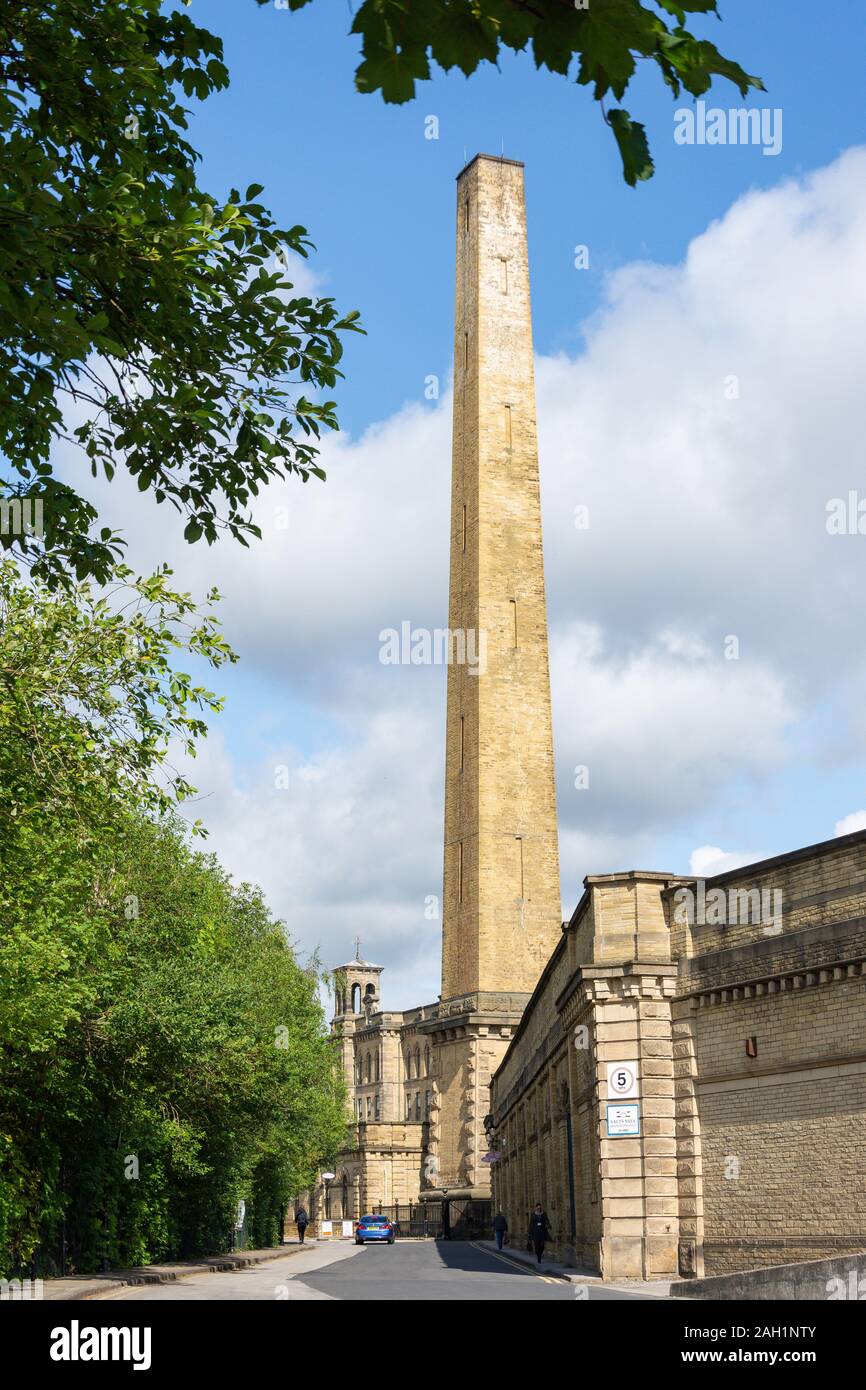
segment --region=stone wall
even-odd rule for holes
[[[678,1223],[674,1090],[670,1012],[677,968],[669,961],[669,940],[659,893],[671,882],[663,875],[626,874],[591,879],[566,935],[551,958],[491,1090],[496,1146],[504,1154],[494,1175],[494,1198],[521,1236],[532,1205],[540,1199],[549,1215],[554,1236],[551,1254],[566,1264],[585,1266],[608,1277],[657,1277],[676,1271]],[[607,1134],[608,1064],[626,1060],[638,1062],[641,1132],[633,1137],[611,1138]],[[637,951],[655,953],[657,960],[614,962],[611,957]],[[578,949],[595,964],[576,960]]]
[[[395,1122],[391,1123],[362,1123],[355,1127],[354,1147],[340,1153],[336,1168],[337,1180],[332,1186],[332,1214],[335,1210],[333,1198],[344,1171],[348,1176],[355,1195],[351,1215],[356,1218],[378,1205],[386,1206],[418,1200],[420,1190],[426,1126],[422,1123]]]
[[[856,834],[714,878],[706,885],[724,892],[728,910],[726,922],[685,923],[676,919],[674,890],[665,895],[673,939],[680,950],[680,979],[674,1013],[678,1122],[680,1132],[681,1252],[685,1272],[715,1274],[866,1249],[866,979],[862,970],[866,949],[866,836]],[[748,894],[779,895],[773,915],[757,920],[737,910]]]
[[[699,1276],[866,1250],[866,835],[862,832],[705,881],[704,909],[714,892],[725,905],[725,921],[710,913],[691,921],[682,918],[683,889],[699,890],[696,881],[655,874],[594,875],[541,979],[491,1088],[496,1144],[504,1155],[495,1172],[495,1195],[512,1225],[522,1229],[531,1203],[540,1199],[548,1209],[556,1237],[551,1253],[567,1263],[584,1263],[609,1277],[674,1273]],[[605,1116],[608,1062],[637,1061],[641,1133],[635,1137],[608,1138]]]

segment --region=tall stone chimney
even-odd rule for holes
[[[561,914],[546,613],[543,568],[528,260],[522,163],[480,154],[467,165],[457,180],[457,254],[449,621],[454,655],[448,670],[441,1001],[435,1026],[439,1066],[438,1105],[432,1138],[438,1187],[444,1184],[479,1193],[489,1189],[489,1169],[482,1162],[488,1083],[560,934]]]

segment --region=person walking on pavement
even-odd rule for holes
[[[493,1228],[495,1235],[498,1249],[502,1251],[504,1238],[508,1228],[507,1220],[500,1209],[494,1218],[493,1223]]]
[[[296,1209],[295,1221],[298,1229],[299,1243],[303,1246],[305,1238],[305,1233],[308,1223],[308,1214],[302,1205]]]
[[[549,1219],[541,1203],[539,1201],[530,1217],[529,1230],[529,1237],[539,1265],[541,1264],[545,1245],[547,1240],[552,1234]]]

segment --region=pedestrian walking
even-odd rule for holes
[[[309,1220],[308,1215],[304,1207],[301,1205],[296,1210],[295,1220],[298,1231],[299,1243],[303,1246],[305,1238],[305,1233]]]
[[[546,1242],[552,1235],[552,1231],[548,1217],[541,1203],[539,1201],[530,1217],[529,1228],[529,1238],[536,1255],[538,1264],[541,1264],[544,1249]]]
[[[505,1235],[508,1229],[508,1224],[506,1218],[500,1209],[494,1218],[493,1223],[493,1227],[498,1249],[502,1250]]]

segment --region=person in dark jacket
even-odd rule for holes
[[[305,1233],[308,1223],[308,1215],[304,1207],[300,1206],[296,1211],[295,1221],[298,1229],[299,1243],[303,1246],[305,1237]]]
[[[552,1234],[549,1219],[541,1203],[539,1201],[530,1217],[529,1228],[529,1238],[536,1255],[538,1264],[541,1264],[544,1248],[547,1240]]]
[[[500,1209],[494,1218],[493,1223],[493,1228],[495,1235],[498,1249],[502,1251],[504,1238],[508,1228],[507,1220]]]

